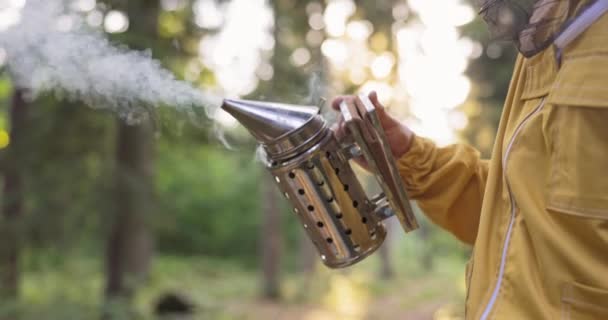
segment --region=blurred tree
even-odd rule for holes
[[[317,259],[317,255],[314,247],[310,239],[304,230],[299,230],[298,235],[299,235],[298,240],[299,245],[298,250],[298,271],[302,273],[306,276],[310,276],[314,271]]]
[[[118,312],[114,318],[122,318],[135,291],[139,287],[149,271],[153,250],[153,239],[150,225],[156,205],[155,184],[155,138],[152,121],[154,116],[149,114],[137,124],[130,124],[121,119],[117,121],[117,135],[114,202],[115,206],[107,245],[106,268],[107,266],[106,294],[110,309],[108,315],[113,318],[113,312]],[[146,48],[156,38],[159,10],[159,1],[145,1],[116,1],[119,5],[126,3],[127,15],[131,17],[130,28],[125,39],[127,44],[136,49]]]
[[[427,223],[425,218],[420,224],[418,231],[418,237],[423,241],[421,241],[423,248],[421,255],[420,263],[423,270],[427,270],[428,271],[432,270],[433,266],[433,258],[436,253],[433,250],[432,245],[430,241],[431,235],[431,231]]]
[[[382,245],[379,249],[379,256],[381,261],[380,278],[384,280],[389,280],[395,277],[395,273],[391,259],[392,255],[391,256],[392,243],[391,232],[400,231],[398,230],[390,230],[393,229],[398,229],[393,227],[392,221],[387,221],[385,224],[387,231],[387,235]]]
[[[322,14],[325,4],[317,1],[276,0],[272,2],[275,15],[275,37],[276,41],[272,61],[274,76],[269,82],[262,82],[253,97],[261,96],[268,100],[286,101],[298,103],[309,103],[316,104],[319,97],[333,89],[327,87],[329,68],[321,52],[320,48],[326,36],[322,31],[311,29],[310,23],[312,14]],[[371,38],[384,41],[372,41],[375,45],[372,49],[377,52],[392,50],[391,27],[393,22],[392,15],[394,0],[384,0],[376,2],[370,2],[356,1],[358,6],[356,15],[358,19],[367,19],[373,22],[376,32]],[[298,267],[305,272],[312,270],[317,259],[309,240],[303,232],[298,232],[299,238],[299,248]],[[383,249],[382,269],[386,273],[390,273],[390,250]],[[293,101],[298,91],[302,91],[302,88],[307,88],[309,93],[305,101]],[[296,53],[307,52],[311,55],[309,60],[303,59],[299,62]],[[316,73],[317,81],[309,81],[312,73]],[[348,91],[355,90],[353,86],[346,86]],[[300,12],[304,14],[294,16],[292,12]]]
[[[23,170],[20,164],[27,149],[23,139],[26,133],[28,112],[28,104],[24,99],[24,92],[19,89],[14,89],[9,114],[10,127],[10,137],[11,141],[2,160],[3,187],[2,212],[0,216],[0,304],[17,300],[19,283],[19,259],[21,251],[21,223],[24,212]]]
[[[146,121],[136,125],[129,125],[121,122],[118,124],[115,202],[116,209],[108,241],[107,254],[107,282],[106,293],[108,298],[119,297],[131,297],[137,287],[148,272],[152,251],[152,236],[150,232],[150,220],[154,207],[154,169],[153,152],[154,148],[153,135],[150,122]]]
[[[273,70],[272,80],[261,83],[254,95],[261,96],[270,101],[279,101],[297,103],[310,103],[310,101],[293,101],[296,96],[306,97],[309,89],[308,83],[311,73],[311,69],[296,68],[293,64],[293,60],[289,58],[296,49],[306,46],[305,38],[308,30],[308,18],[306,14],[292,15],[293,12],[305,13],[307,4],[311,1],[275,0],[271,2],[275,20],[274,33],[275,45],[271,63]],[[265,180],[264,185],[266,189],[264,199],[267,206],[264,211],[262,219],[261,248],[263,283],[263,295],[268,298],[277,298],[279,284],[278,279],[279,275],[276,271],[280,270],[280,242],[283,241],[280,226],[280,215],[278,203],[280,198],[276,196],[276,187],[273,181]],[[267,204],[273,200],[274,205]],[[300,258],[309,259],[301,256]]]
[[[310,61],[302,68],[292,67],[281,72],[299,72],[305,74],[308,78],[308,101],[304,101],[303,103],[314,105],[318,105],[322,98],[327,100],[330,89],[328,85],[328,66],[322,53],[320,45],[325,38],[324,33],[311,29],[309,20],[312,14],[319,14],[323,10],[325,6],[323,2],[311,1],[301,1],[306,5],[301,7],[306,11],[305,19],[297,21],[294,27],[297,31],[298,43],[303,48],[310,51]],[[301,292],[304,295],[309,294],[310,279],[312,279],[318,261],[318,255],[316,250],[305,230],[301,228],[299,220],[297,222],[298,226],[298,242],[297,271],[303,274],[305,279]],[[311,41],[310,38],[320,37],[315,41]],[[317,8],[313,10],[310,8]]]
[[[462,108],[469,118],[469,124],[462,133],[465,139],[479,149],[484,157],[489,157],[494,143],[494,137],[502,112],[503,103],[506,96],[517,51],[511,42],[496,39],[490,34],[484,21],[479,17],[472,22],[462,27],[462,34],[472,39],[481,45],[482,50],[479,56],[471,60],[466,73],[473,83],[472,89],[468,100]],[[474,8],[478,4],[470,3]]]
[[[278,299],[280,296],[280,281],[281,243],[282,242],[280,229],[281,221],[281,211],[279,205],[280,200],[275,182],[271,176],[267,175],[262,180],[263,204],[262,219],[262,223],[260,231],[260,243],[262,275],[262,293],[264,298],[271,299]]]
[[[114,145],[112,119],[108,113],[94,111],[79,102],[60,101],[46,94],[32,101],[29,113],[27,147],[29,156],[19,164],[25,173],[25,191],[27,195],[27,212],[24,223],[24,230],[28,249],[37,253],[29,256],[35,260],[28,260],[33,265],[47,264],[61,265],[72,252],[89,252],[93,248],[99,248],[110,202],[107,196],[110,168],[113,161],[110,154]],[[35,258],[53,255],[55,260]]]

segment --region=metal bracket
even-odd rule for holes
[[[385,199],[394,213],[398,218],[404,230],[408,232],[418,228],[418,224],[406,193],[404,185],[398,172],[395,160],[391,152],[390,146],[386,137],[375,108],[367,96],[362,95],[357,98],[355,102],[350,104],[343,100],[340,106],[340,110],[343,116],[350,135],[363,155],[371,172],[373,172],[385,195]]]

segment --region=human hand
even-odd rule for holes
[[[369,95],[370,100],[376,109],[381,124],[384,130],[393,155],[395,159],[399,159],[409,150],[415,134],[404,124],[388,113],[378,99],[376,91],[372,91]],[[363,107],[363,104],[357,96],[351,95],[339,96],[332,101],[332,108],[338,112],[340,109],[340,104],[344,101],[357,104],[358,106]],[[342,116],[340,116],[337,123],[332,128],[339,139],[345,135],[347,130]],[[364,166],[366,164],[359,162]]]

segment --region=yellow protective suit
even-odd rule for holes
[[[467,267],[467,286],[466,319],[608,319],[608,15],[604,15],[563,51],[562,64],[558,66],[552,47],[529,59],[518,57],[490,161],[482,160],[477,151],[467,145],[454,145],[443,148],[436,147],[429,139],[415,137],[411,148],[397,163],[411,195],[430,218],[463,241],[473,245],[473,255]]]

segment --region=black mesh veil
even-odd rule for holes
[[[561,32],[584,10],[597,0],[482,0],[480,14],[487,23],[494,37],[507,40],[513,40],[520,52],[526,57],[530,57],[548,47]]]

